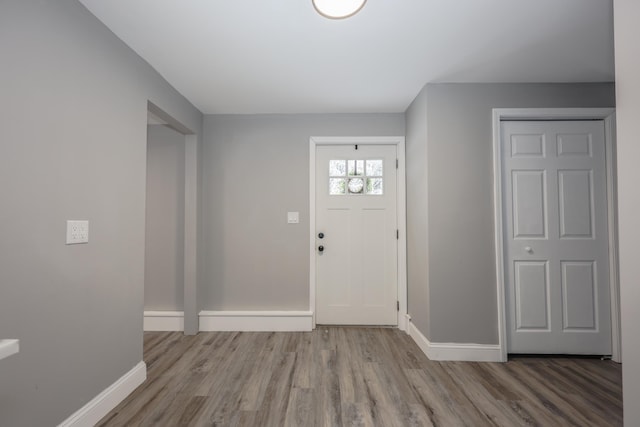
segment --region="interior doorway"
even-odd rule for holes
[[[149,114],[150,122],[147,127],[147,163],[145,231],[145,295],[144,302],[145,318],[149,318],[153,312],[156,317],[163,317],[163,325],[156,325],[165,329],[184,330],[183,318],[184,314],[184,207],[185,149],[184,136],[163,123],[152,123],[160,121]],[[152,329],[148,321],[146,330]]]
[[[197,189],[198,182],[197,153],[198,142],[196,134],[149,101],[147,122],[148,136],[148,148],[146,244],[144,330],[179,331],[192,335],[199,331],[197,304]]]
[[[496,230],[496,274],[498,281],[498,297],[500,344],[504,362],[508,352],[526,353],[611,354],[613,359],[619,361],[619,298],[617,280],[614,166],[613,109],[501,109],[494,111],[494,170]]]

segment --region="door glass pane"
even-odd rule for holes
[[[330,178],[330,185],[329,194],[332,195],[342,195],[346,194],[346,179],[342,178]]]
[[[381,178],[367,178],[367,183],[366,194],[373,195],[382,195],[383,193],[383,179]]]
[[[351,176],[360,176],[364,175],[364,160],[348,160],[348,175]]]
[[[360,194],[363,192],[364,186],[364,182],[362,178],[351,178],[348,183],[348,187],[350,195],[351,194]]]
[[[366,175],[369,176],[379,177],[383,176],[383,161],[381,160],[367,160],[366,163]]]
[[[346,174],[346,161],[344,160],[330,160],[329,167],[329,175],[332,176],[345,176]]]

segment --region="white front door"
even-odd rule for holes
[[[318,145],[316,152],[316,323],[321,324],[382,325],[397,325],[397,250],[396,145],[360,145]]]
[[[508,353],[569,354],[611,354],[611,334],[605,151],[604,123],[600,121],[568,121],[538,122],[506,121],[501,123],[503,170],[503,201],[506,284]]]

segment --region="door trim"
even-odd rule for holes
[[[198,298],[198,275],[197,271],[198,247],[198,210],[199,198],[198,183],[199,179],[198,160],[198,153],[200,149],[199,136],[194,132],[153,103],[148,100],[147,105],[147,111],[153,114],[171,128],[184,136],[185,150],[184,162],[185,166],[184,199],[184,224],[182,224],[184,232],[184,238],[182,243],[184,251],[183,296],[183,306],[182,329],[185,335],[196,335],[199,331],[197,304]]]
[[[618,274],[617,199],[615,152],[615,108],[532,108],[530,109],[493,109],[493,163],[494,185],[494,211],[496,274],[499,344],[501,357],[500,361],[507,362],[506,300],[505,295],[505,283],[503,227],[502,178],[501,137],[500,122],[512,120],[522,121],[527,120],[603,120],[605,128],[605,143],[607,191],[608,236],[610,273],[611,314],[612,360],[621,363],[620,307]]]
[[[398,162],[397,175],[397,191],[396,195],[397,201],[397,225],[399,232],[398,242],[397,295],[399,306],[397,317],[398,329],[406,331],[407,327],[406,317],[407,311],[407,283],[406,260],[406,191],[405,168],[405,137],[398,136],[382,137],[312,137],[310,138],[309,155],[309,168],[310,172],[309,179],[309,215],[310,219],[309,238],[309,282],[310,286],[309,295],[310,300],[309,304],[310,310],[313,314],[312,319],[312,329],[316,328],[316,270],[315,259],[316,255],[315,244],[316,214],[316,147],[322,145],[353,145],[357,144],[368,145],[396,145]]]

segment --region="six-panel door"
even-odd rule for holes
[[[508,345],[509,353],[574,354],[611,354],[611,341],[606,181],[605,164],[604,125],[602,121],[507,122],[502,122],[503,194]]]

